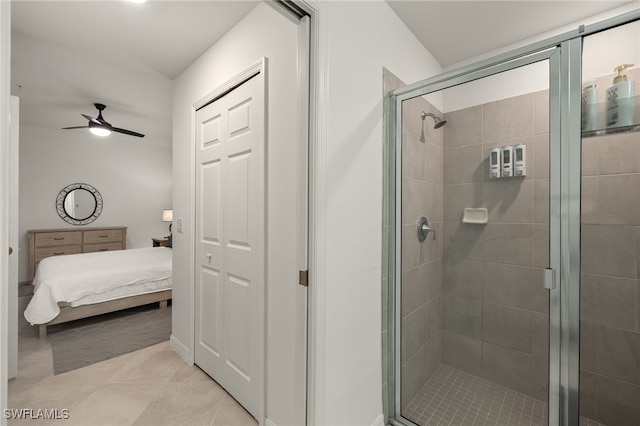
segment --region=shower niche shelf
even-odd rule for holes
[[[582,138],[602,136],[613,134],[635,132],[640,132],[640,96],[635,96],[633,99],[634,103],[634,107],[635,114],[633,124],[624,126],[606,126],[606,102],[596,104],[597,108],[597,112],[598,124],[594,130],[582,130]]]
[[[462,222],[472,224],[486,224],[488,221],[488,210],[485,208],[465,208],[464,210]]]

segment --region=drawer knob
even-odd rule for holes
[[[108,251],[108,248],[102,248],[100,249],[98,250],[100,251]]]
[[[99,235],[100,238],[104,238],[108,237],[108,235]]]
[[[64,252],[55,252],[52,254],[57,255],[62,255],[66,253]]]
[[[66,239],[63,237],[54,237],[54,240],[58,241]]]

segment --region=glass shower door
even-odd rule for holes
[[[582,57],[583,71],[583,95],[581,219],[580,334],[580,416],[590,419],[588,425],[627,426],[640,426],[640,178],[640,24],[638,21],[585,37]],[[627,81],[620,79],[619,84],[614,84],[614,68],[623,64],[636,64],[620,73],[627,75]],[[611,103],[614,96],[619,96],[615,104]]]
[[[395,218],[397,259],[395,263],[396,393],[395,409],[404,423],[422,425],[547,425],[549,393],[549,291],[544,288],[545,269],[550,268],[550,121],[550,70],[552,60],[545,59],[473,81],[407,99],[402,102],[401,140],[396,147],[396,207]],[[513,82],[527,81],[536,80],[533,88],[523,93]]]
[[[385,192],[390,208],[386,211],[389,251],[388,275],[390,327],[382,331],[390,337],[388,412],[393,425],[516,425],[639,426],[640,420],[640,9],[501,56],[405,87],[396,78],[389,101],[388,185]],[[523,175],[515,174],[520,159],[527,161]]]

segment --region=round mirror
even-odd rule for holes
[[[68,192],[64,201],[64,209],[66,214],[70,217],[76,220],[85,220],[92,216],[95,211],[97,203],[95,198],[91,192],[84,188],[80,188]]]
[[[56,209],[59,216],[68,223],[76,225],[82,225],[90,223],[97,219],[102,210],[102,198],[99,192],[91,185],[82,183],[77,183],[69,185],[61,190],[56,199]]]

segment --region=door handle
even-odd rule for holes
[[[13,249],[10,245],[9,247],[9,248],[8,252],[10,256],[13,252]]]
[[[556,287],[555,270],[553,269],[548,268],[544,269],[544,288],[548,290],[554,290]]]

